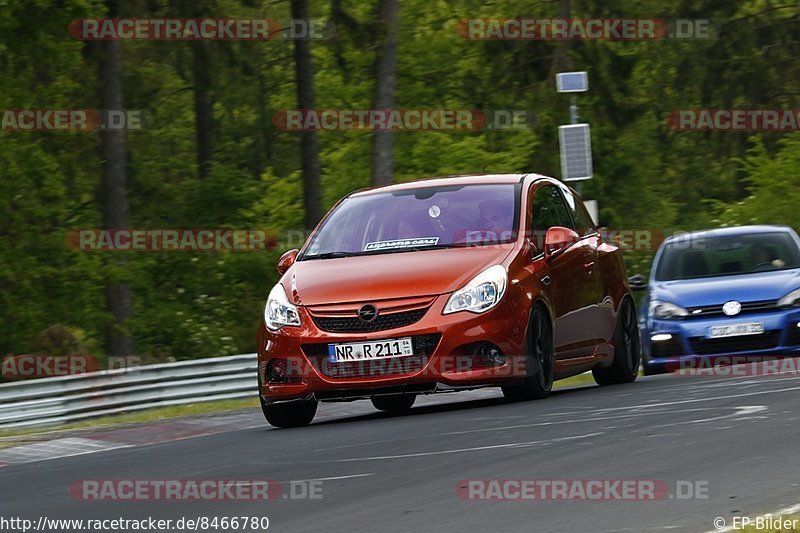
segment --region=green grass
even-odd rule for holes
[[[557,381],[553,384],[555,389],[567,387],[594,384],[596,383],[591,373],[584,373]]]
[[[31,441],[36,437],[44,436],[51,433],[69,430],[94,429],[125,424],[131,424],[170,419],[178,417],[197,415],[247,408],[258,407],[258,400],[255,395],[251,398],[205,402],[159,408],[125,414],[105,416],[67,424],[54,426],[0,430],[0,448],[18,444],[18,439],[11,437],[29,437]]]

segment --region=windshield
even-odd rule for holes
[[[435,187],[423,187],[407,190],[366,194],[345,199],[324,222],[299,260],[357,255],[409,251],[422,249],[461,246],[477,246],[492,243],[511,242],[515,240],[518,222],[517,209],[519,184],[477,184]]]
[[[716,237],[707,237],[700,240],[692,240],[680,241],[667,244],[662,254],[656,273],[656,280],[663,281],[732,275],[790,269],[800,267],[800,256],[796,242],[789,233],[782,232]]]

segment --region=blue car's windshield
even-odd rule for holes
[[[424,186],[415,189],[357,195],[343,201],[324,222],[299,260],[320,259],[370,254],[409,251],[425,248],[431,249],[458,246],[471,246],[515,241],[517,233],[519,188],[517,184],[471,184],[442,187]]]
[[[711,236],[696,240],[675,241],[667,244],[660,258],[655,277],[659,281],[667,281],[742,274],[800,268],[800,251],[791,234],[786,232],[772,232],[731,236]]]

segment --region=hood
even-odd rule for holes
[[[722,304],[731,300],[743,302],[769,300],[777,300],[793,290],[800,288],[800,268],[775,272],[767,272],[688,280],[662,281],[653,281],[650,298],[673,303],[685,307],[698,307]]]
[[[504,260],[513,248],[513,244],[478,247],[432,249],[418,251],[315,260],[298,261],[288,270],[282,280],[287,293],[295,304],[306,305],[371,301],[386,299],[435,295],[451,292],[460,288],[481,271]]]

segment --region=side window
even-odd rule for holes
[[[531,240],[537,248],[541,250],[544,238],[544,235],[549,228],[555,226],[560,226],[574,229],[573,222],[561,193],[556,186],[545,185],[539,187],[534,194],[533,199],[532,220],[531,224],[532,232]]]
[[[564,196],[577,226],[576,231],[581,237],[595,232],[597,230],[590,214],[581,200],[577,198],[568,190],[563,190]]]

